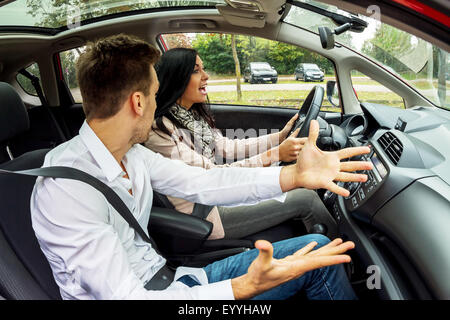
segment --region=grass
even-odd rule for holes
[[[431,84],[428,79],[412,79],[407,82],[417,89],[422,90],[435,89],[438,87],[438,83],[437,79],[433,79]],[[368,85],[381,86],[378,82],[364,76],[353,76],[352,81],[353,85]],[[235,85],[237,81],[223,81],[225,82],[209,83],[208,86],[221,85]],[[295,80],[286,80],[280,79],[277,83],[281,84],[304,83],[302,80],[297,81]],[[233,76],[217,76],[213,78],[210,77],[211,80],[226,79],[233,80],[236,78]],[[314,82],[316,83],[325,84],[327,80],[335,79],[334,75],[326,75],[324,82]],[[446,80],[446,88],[450,91],[450,82]],[[279,75],[279,77],[293,77],[293,75]],[[245,84],[242,80],[241,84]]]
[[[325,84],[329,80],[335,80],[335,76],[326,76],[326,78],[321,82],[304,82],[301,80],[295,81],[297,80],[286,80],[282,79],[277,82],[279,84],[293,84],[306,83]],[[380,85],[379,83],[369,78],[353,78],[351,82],[355,85]],[[208,83],[208,86],[225,85],[235,85],[237,81],[224,81],[222,82],[212,82]],[[241,80],[241,85],[244,84],[249,84],[242,81]]]
[[[208,83],[208,86],[228,85],[236,85],[236,82],[234,81],[230,81],[226,82],[220,82]],[[289,80],[278,80],[277,84],[295,84],[304,83],[303,81]],[[320,84],[324,84],[326,83],[326,79],[325,81],[319,82],[307,82],[310,83]],[[241,85],[246,84],[250,84],[243,81],[241,81]],[[269,84],[271,84],[271,82],[266,82]]]
[[[401,108],[405,108],[404,103],[401,97],[394,93],[388,92],[384,93],[376,92],[371,92],[359,91],[357,92],[359,101],[364,102],[382,104],[395,107]]]
[[[438,87],[438,81],[437,79],[433,79],[433,82],[431,83],[426,79],[420,79],[418,80],[413,80],[409,81],[415,88],[420,89],[426,90],[429,89],[437,89]],[[448,81],[446,81],[446,89],[449,90],[450,88],[450,82]]]
[[[238,101],[235,92],[211,92],[207,94],[211,103],[265,106],[299,108],[310,91],[309,90],[287,91],[273,90],[275,91],[242,91],[242,100]],[[362,91],[357,93],[360,101],[363,101],[388,105],[403,108],[403,102],[399,96],[393,93],[366,92]],[[340,109],[332,106],[326,98],[323,101],[322,109],[325,111],[340,111]]]

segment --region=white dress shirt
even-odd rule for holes
[[[206,274],[202,268],[178,267],[174,281],[167,289],[160,291],[145,290],[144,286],[165,263],[165,259],[137,234],[111,205],[106,200],[102,194],[89,185],[79,181],[38,177],[31,198],[32,225],[41,248],[49,262],[63,299],[234,299],[230,280],[209,284]],[[78,136],[50,151],[46,156],[44,166],[69,166],[85,171],[107,184],[118,194],[133,214],[143,229],[147,232],[153,197],[153,189],[161,193],[209,205],[233,205],[252,204],[270,198],[284,199],[279,182],[280,168],[247,168],[205,169],[186,165],[182,162],[167,159],[138,144],[134,145],[126,154],[122,161],[130,179],[123,178],[125,173],[109,151],[85,121]],[[191,288],[176,280],[186,274],[191,275],[202,285]]]

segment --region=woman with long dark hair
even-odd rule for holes
[[[292,118],[281,131],[259,137],[243,139],[228,139],[217,129],[213,118],[210,114],[207,102],[207,86],[208,74],[204,71],[202,60],[194,49],[176,48],[165,52],[155,67],[160,84],[156,99],[157,103],[155,118],[149,138],[145,146],[169,158],[181,160],[190,165],[203,167],[209,169],[216,167],[252,167],[269,166],[280,161],[289,162],[295,160],[305,141],[303,138],[296,138],[298,131],[287,137],[298,115]],[[297,218],[303,222],[308,232],[314,232],[316,227],[320,223],[325,226],[324,230],[331,239],[337,236],[337,228],[335,222],[316,193],[305,189],[297,189],[287,193],[286,198],[264,201],[255,205],[232,207],[213,207],[206,218],[214,224],[210,239],[224,238],[237,239],[266,229],[288,220]],[[182,199],[167,197],[177,210],[189,214],[193,212],[194,204]],[[226,164],[219,163],[224,159],[228,160]]]

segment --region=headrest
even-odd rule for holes
[[[30,125],[27,110],[20,97],[13,87],[7,83],[3,82],[0,82],[0,142],[6,141],[28,130]]]

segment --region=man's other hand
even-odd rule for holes
[[[255,244],[255,248],[259,249],[259,255],[251,264],[246,274],[232,280],[233,291],[236,299],[248,299],[264,292],[284,283],[297,278],[308,272],[318,268],[344,263],[351,262],[351,257],[343,253],[355,247],[354,242],[348,241],[343,243],[342,239],[337,238],[326,245],[316,250],[312,251],[318,242],[312,242],[297,251],[293,254],[281,259],[277,259],[273,258],[273,247],[270,242],[263,240],[258,240]]]

